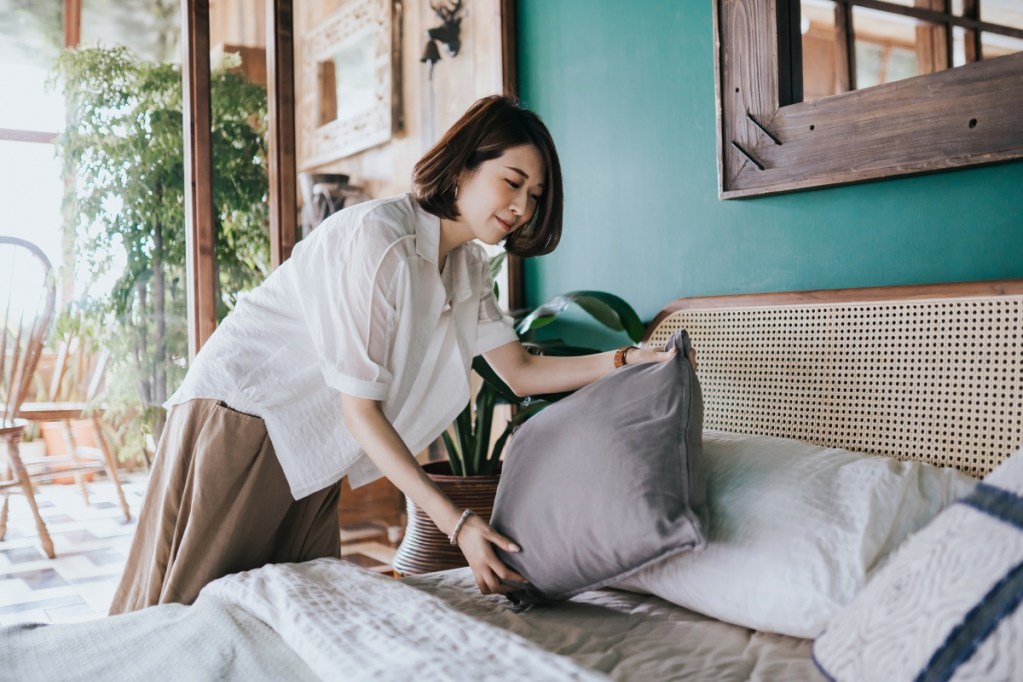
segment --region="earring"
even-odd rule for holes
[[[454,199],[458,200],[457,199],[459,186],[456,184],[455,183],[454,190]]]

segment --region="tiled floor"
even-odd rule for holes
[[[47,559],[39,544],[34,522],[26,501],[21,494],[11,495],[8,528],[5,539],[0,542],[0,626],[23,622],[63,622],[83,620],[105,614],[119,578],[132,537],[145,485],[145,477],[141,474],[125,475],[123,487],[134,521],[126,522],[117,502],[113,486],[105,478],[88,484],[90,504],[86,506],[76,485],[40,485],[36,498],[54,544],[57,556],[54,560]]]
[[[86,507],[77,487],[72,485],[42,485],[35,496],[55,546],[56,559],[48,560],[40,547],[28,505],[21,495],[11,495],[7,536],[0,544],[0,626],[26,622],[58,623],[94,619],[106,614],[125,562],[145,488],[145,474],[128,474],[122,485],[134,519],[126,522],[116,500],[113,486],[104,477],[89,484],[90,502]],[[368,567],[385,570],[395,552],[386,539],[387,529],[369,525],[342,531],[342,553],[347,559]]]

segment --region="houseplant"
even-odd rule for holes
[[[424,465],[427,474],[457,506],[472,509],[484,519],[489,520],[499,480],[501,455],[515,428],[548,405],[568,394],[520,397],[514,394],[481,357],[477,357],[472,366],[482,379],[475,396],[455,420],[449,432],[442,433],[442,437],[448,460]],[[516,325],[516,331],[530,353],[567,356],[594,353],[602,350],[569,345],[559,339],[537,340],[535,331],[553,322],[568,310],[577,306],[603,327],[626,335],[631,342],[640,342],[644,328],[634,309],[618,296],[600,291],[575,291],[555,297],[524,316]],[[407,498],[408,521],[404,538],[395,555],[393,566],[400,574],[412,574],[444,570],[467,565],[459,547],[451,545],[427,515]],[[492,438],[496,406],[503,403],[512,405],[516,412],[496,438]],[[492,268],[499,267],[503,254],[491,261]]]
[[[187,364],[185,275],[184,163],[181,71],[179,65],[139,60],[122,47],[65,50],[56,61],[53,80],[61,86],[67,105],[68,126],[57,142],[67,179],[65,228],[72,237],[80,271],[85,272],[90,286],[68,316],[79,318],[65,323],[80,325],[112,353],[107,378],[105,418],[116,433],[120,457],[145,453],[148,442],[158,440],[165,416],[161,406],[183,378]],[[263,86],[245,82],[234,69],[237,60],[227,59],[211,72],[212,154],[214,165],[215,251],[220,291],[217,314],[222,320],[243,292],[256,286],[269,272],[266,148],[266,92]]]

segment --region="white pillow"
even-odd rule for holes
[[[972,491],[978,481],[957,471],[766,436],[751,436],[706,430],[704,434],[704,459],[710,517],[708,542],[703,551],[674,556],[636,573],[615,587],[654,595],[721,620],[758,630],[806,638],[818,637],[838,610],[850,602],[882,559],[911,533],[923,527],[950,502]]]
[[[927,528],[910,539],[872,579],[862,593],[828,625],[827,631],[814,645],[814,661],[832,680],[870,680],[949,679],[961,681],[1023,680],[1023,518],[1023,450],[1019,451],[991,473],[972,495],[941,513]]]

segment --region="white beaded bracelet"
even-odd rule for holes
[[[457,545],[457,537],[464,524],[470,516],[474,515],[474,512],[470,509],[465,509],[460,518],[449,535],[448,536],[449,543],[452,545]]]

